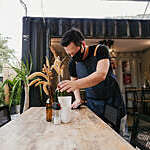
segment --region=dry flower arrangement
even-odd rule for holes
[[[46,56],[46,65],[45,63],[42,69],[42,72],[36,72],[32,73],[29,77],[28,75],[28,80],[35,79],[33,80],[29,83],[29,86],[31,86],[35,84],[35,87],[41,85],[43,85],[43,90],[47,96],[51,99],[54,99],[52,98],[51,97],[53,92],[52,91],[52,84],[53,74],[52,70],[54,69],[57,72],[58,76],[58,81],[60,81],[60,77],[63,77],[63,71],[64,67],[63,62],[65,59],[65,58],[61,61],[59,56],[56,55],[55,51],[51,46],[51,50],[53,54],[55,59],[53,64],[51,67],[48,59]]]
[[[28,75],[28,80],[30,80],[34,78],[36,78],[30,82],[29,86],[33,86],[31,85],[35,84],[35,87],[39,85],[43,85],[43,89],[46,95],[50,96],[52,94],[51,91],[52,93],[51,88],[51,80],[53,79],[52,74],[53,76],[52,72],[52,68],[50,68],[50,66],[48,58],[46,56],[46,66],[45,63],[42,69],[42,72],[36,72],[32,73],[29,77]]]

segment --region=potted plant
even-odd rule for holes
[[[23,88],[24,88],[25,92],[25,99],[23,111],[24,109],[24,111],[28,109],[29,107],[29,91],[28,80],[27,78],[31,71],[32,64],[32,60],[30,55],[30,66],[27,60],[26,61],[26,66],[25,64],[22,60],[20,63],[17,59],[17,63],[18,61],[17,65],[13,65],[9,64],[10,68],[14,70],[16,74],[16,75],[12,80],[8,79],[4,81],[3,86],[7,83],[10,89],[10,93],[9,106],[11,109],[11,106],[16,105],[14,106],[18,105],[17,108],[17,113],[20,106],[21,96]]]
[[[15,76],[12,80],[10,79],[6,79],[3,84],[3,87],[7,84],[9,88],[9,107],[11,111],[12,115],[14,113],[19,113],[20,111],[20,105],[22,90],[21,80],[17,78],[19,77]]]
[[[17,67],[13,65],[11,65],[11,68],[15,71],[17,75],[16,74],[16,78],[19,83],[19,87],[23,86],[22,88],[24,87],[25,92],[24,105],[23,111],[26,111],[29,107],[29,89],[28,82],[29,82],[27,77],[28,77],[31,71],[32,67],[32,59],[31,55],[28,55],[31,57],[29,57],[30,59],[28,62],[27,58],[25,64],[23,61],[19,62],[18,60],[18,65]],[[30,64],[29,63],[30,60]]]

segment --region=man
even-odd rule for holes
[[[101,44],[98,45],[86,46],[84,39],[84,37],[80,31],[78,29],[72,28],[65,33],[61,41],[61,45],[63,46],[67,54],[71,56],[71,59],[69,63],[69,70],[71,78],[71,80],[65,80],[59,83],[58,86],[61,92],[64,91],[70,92],[74,92],[75,98],[75,100],[73,104],[72,103],[72,108],[76,108],[82,103],[79,90],[85,88],[87,102],[87,106],[100,117],[105,120],[104,112],[105,110],[106,102],[110,103],[114,103],[120,110],[121,112],[119,123],[121,120],[121,118],[125,116],[125,109],[119,87],[116,81],[113,77],[113,74],[112,69],[110,63],[110,58],[108,49],[105,45]],[[114,128],[118,133],[120,127],[117,125],[118,126],[114,126]]]

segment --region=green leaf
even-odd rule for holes
[[[18,85],[20,81],[21,83],[21,80],[16,80],[16,81],[12,89],[9,103],[9,107],[11,107],[13,101],[15,104],[15,97],[17,93],[16,92],[18,87],[19,89]],[[19,94],[20,94],[20,93],[19,92]]]

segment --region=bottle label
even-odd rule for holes
[[[52,109],[52,106],[47,106],[46,109]]]

